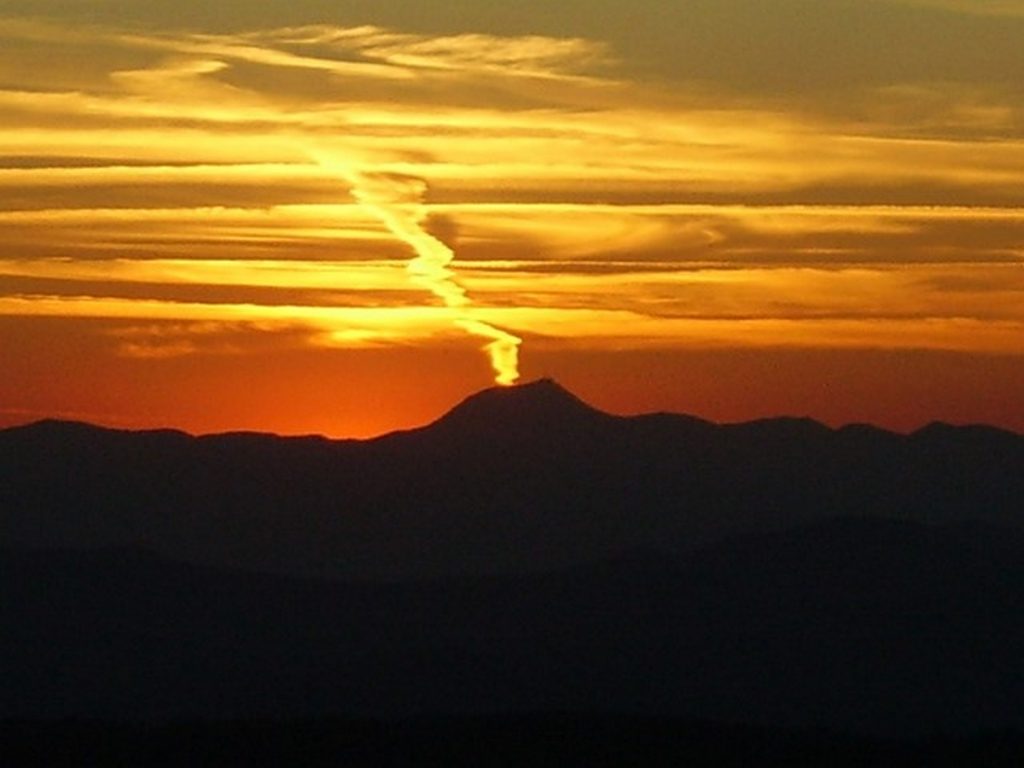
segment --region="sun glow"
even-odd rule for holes
[[[225,374],[245,357],[288,353],[291,367],[345,356],[344,378],[379,351],[426,361],[424,377],[451,370],[508,384],[590,355],[703,354],[707,350],[856,350],[872,354],[945,353],[1024,358],[1024,141],[1018,132],[1024,103],[987,70],[957,75],[876,78],[875,64],[845,51],[850,69],[823,86],[809,70],[807,83],[767,95],[778,72],[759,62],[753,77],[727,67],[697,83],[704,62],[680,45],[644,69],[610,25],[607,39],[560,33],[521,35],[465,31],[430,34],[371,24],[306,23],[158,32],[160,25],[75,24],[57,18],[4,19],[0,31],[0,316],[5,328],[0,355],[10,410],[70,368],[41,349],[97,360],[97,371],[144,359],[179,382]],[[956,10],[964,3],[905,1],[907,6]],[[447,367],[464,355],[480,369]]]

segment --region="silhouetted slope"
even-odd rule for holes
[[[468,397],[448,413],[425,429],[433,435],[442,434],[449,439],[521,440],[525,438],[540,439],[545,435],[569,434],[590,428],[596,424],[605,424],[615,418],[591,407],[550,379],[542,379],[529,383],[512,387],[494,387]]]
[[[722,426],[675,414],[611,417],[586,405],[551,381],[476,394],[427,427],[363,442],[237,434],[195,437],[172,431],[125,432],[51,421],[0,431],[0,717],[317,717],[327,714],[399,716],[520,712],[598,712],[901,733],[1024,727],[1024,525],[1024,437],[988,428],[932,425],[907,437],[860,425],[834,430],[805,419],[783,419]]]
[[[907,437],[863,426],[833,430],[808,420],[784,419],[721,426],[674,414],[618,418],[591,408],[553,382],[544,380],[518,387],[488,390],[471,397],[430,426],[365,442],[234,434],[194,438],[170,431],[129,433],[50,421],[0,432],[0,537],[11,545],[81,547],[142,545],[175,558],[277,571],[365,578],[433,577],[448,574],[541,570],[653,550],[678,553],[728,535],[769,530],[845,515],[940,521],[979,519],[1019,527],[1024,493],[1024,437],[986,428],[930,427]]]

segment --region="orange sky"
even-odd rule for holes
[[[532,1],[513,11],[485,1],[466,13],[378,10],[359,2],[333,7],[305,0],[213,18],[199,4],[138,6],[119,0],[73,8],[43,0],[0,3],[0,425],[53,416],[131,427],[171,426],[198,432],[243,429],[364,436],[428,422],[469,393],[495,382],[551,375],[594,404],[615,411],[680,410],[722,421],[790,414],[911,429],[933,419],[991,422],[1023,431],[1024,337],[1024,95],[1008,71],[1024,72],[1024,4],[870,0],[872,13],[844,0],[781,0],[771,15],[752,0],[669,8],[634,4],[629,29],[620,23],[627,4],[601,0],[589,14],[551,13]]]

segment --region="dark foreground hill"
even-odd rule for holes
[[[362,443],[240,435],[194,438],[174,432],[128,433],[51,422],[0,432],[0,718],[172,721],[233,718],[314,722],[327,716],[405,723],[472,722],[485,733],[508,733],[510,713],[542,713],[544,718],[614,718],[627,733],[663,734],[696,722],[743,723],[754,743],[768,733],[834,732],[906,737],[1024,732],[1024,437],[985,428],[930,427],[907,437],[860,426],[834,430],[800,419],[721,426],[682,416],[615,417],[595,411],[548,381],[479,394],[429,427]],[[600,744],[608,729],[590,725],[586,743]]]
[[[782,533],[726,542],[681,562],[645,560],[616,561],[544,574],[401,584],[343,583],[234,572],[176,563],[144,551],[3,552],[3,688],[0,711],[18,716],[273,717],[335,713],[399,716],[545,710],[644,713],[790,726],[824,725],[872,731],[963,730],[1024,726],[1024,648],[1024,536],[983,526],[929,527],[916,523],[848,519]]]

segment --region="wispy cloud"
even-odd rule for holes
[[[977,90],[962,83],[909,81],[852,90],[843,108],[717,94],[711,85],[673,91],[629,79],[608,44],[578,37],[414,34],[373,26],[302,26],[232,33],[160,33],[13,20],[0,33],[25,51],[0,88],[0,239],[0,315],[123,319],[137,329],[116,338],[121,354],[151,358],[239,351],[239,333],[228,342],[210,328],[291,329],[290,343],[336,347],[445,342],[469,332],[503,344],[507,364],[517,343],[609,346],[770,345],[993,350],[1021,354],[1024,290],[1016,271],[1024,258],[1024,142],[1019,135],[1020,107],[995,86]],[[48,56],[54,43],[88,54],[88,72]]]
[[[367,59],[414,70],[441,70],[477,74],[494,74],[549,78],[566,77],[576,73],[585,73],[610,62],[610,54],[605,44],[581,38],[558,38],[536,35],[516,37],[475,34],[429,36],[400,33],[372,26],[348,28],[320,25],[275,30],[248,35],[249,39],[262,43],[306,47],[317,46],[327,50],[347,54],[357,53]]]

